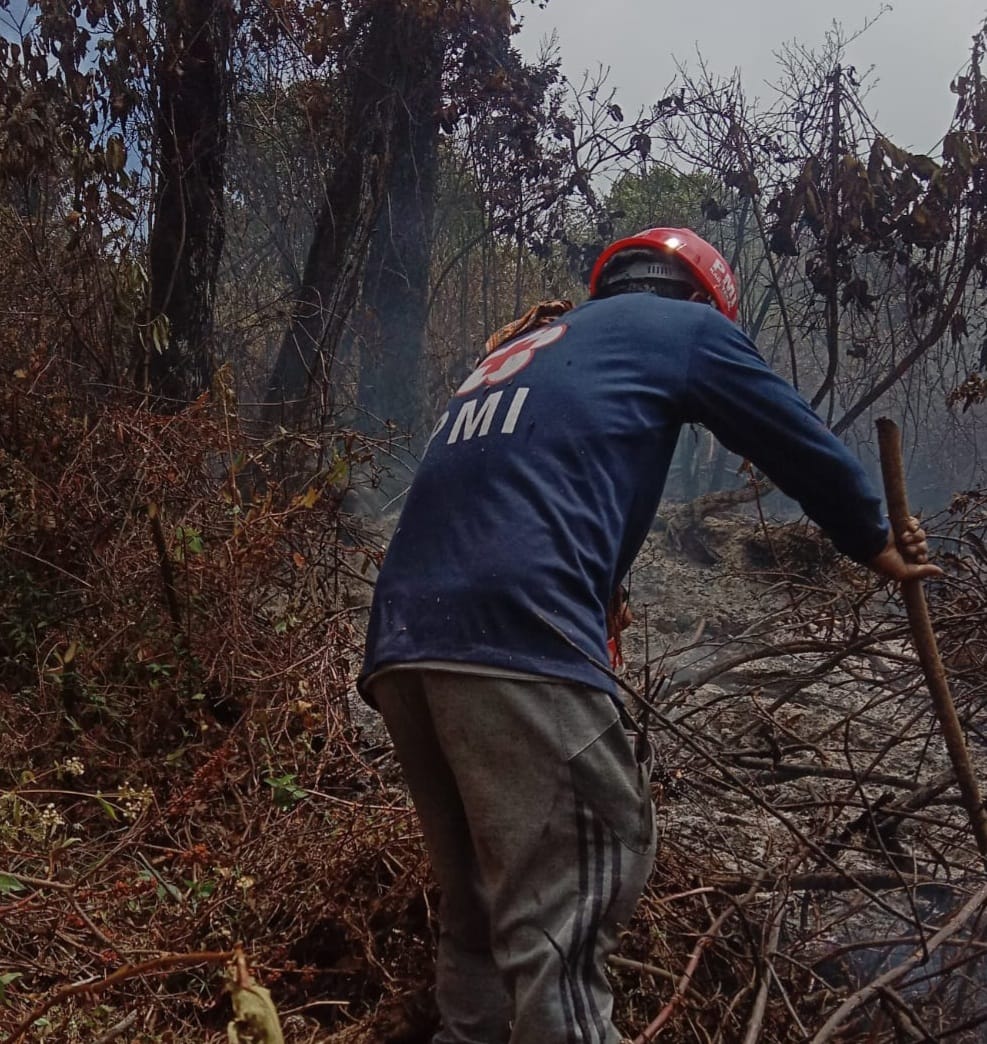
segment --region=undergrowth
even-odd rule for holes
[[[73,369],[37,354],[0,383],[0,1020],[15,1020],[51,990],[165,953],[220,952],[242,941],[256,971],[275,991],[293,1029],[344,1025],[411,983],[423,982],[430,939],[426,870],[417,835],[394,779],[380,774],[377,750],[352,721],[348,690],[362,648],[355,617],[377,555],[341,507],[368,455],[356,438],[341,432],[306,445],[305,466],[293,479],[271,477],[294,448],[286,435],[264,441],[244,431],[230,395],[206,396],[181,414],[157,416],[135,401],[78,387]],[[88,1002],[55,1005],[34,1025],[30,1040],[92,1041],[136,1006],[144,1013],[130,1040],[184,1039],[224,1027],[229,1012],[219,972],[206,965],[128,980]]]
[[[373,448],[343,430],[304,436],[250,429],[220,371],[212,392],[182,412],[161,416],[137,399],[85,383],[74,365],[38,350],[0,375],[0,1023],[37,1041],[220,1042],[231,1014],[222,968],[238,943],[279,1006],[288,1043],[411,1044],[428,1040],[437,1020],[431,991],[436,899],[415,820],[383,734],[351,692],[361,653],[361,621],[382,543],[347,512],[349,494],[373,469]],[[771,598],[745,631],[693,637],[703,651],[687,681],[676,684],[670,652],[631,663],[627,684],[656,696],[660,715],[650,720],[665,768],[654,781],[664,836],[655,874],[613,966],[620,1023],[640,1029],[659,1020],[679,1041],[826,1040],[826,1019],[884,974],[893,977],[848,1016],[850,1030],[873,1023],[873,1039],[975,1039],[984,1020],[983,929],[976,912],[959,917],[983,878],[896,599],[871,578],[811,555],[802,573],[784,564],[787,530],[765,533],[757,562]],[[984,742],[987,497],[971,491],[933,524],[947,577],[930,591],[960,714],[979,766]],[[946,931],[942,955],[896,977],[909,952],[935,942]]]

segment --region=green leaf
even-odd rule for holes
[[[302,800],[307,796],[306,791],[297,786],[294,774],[285,774],[279,777],[269,777],[264,780],[265,784],[272,787],[275,804],[280,808],[285,809],[289,808],[297,802]]]
[[[6,993],[6,987],[22,977],[22,973],[18,972],[0,973],[0,1004],[7,1005],[9,1004]]]
[[[185,554],[200,554],[204,549],[204,541],[200,532],[194,528],[182,526],[177,526],[175,532],[176,540],[178,544],[177,549],[179,560],[183,560]]]
[[[117,822],[118,818],[116,811],[112,805],[100,796],[96,795],[96,800],[104,811],[112,821]]]
[[[52,847],[52,851],[55,852],[61,851],[82,843],[82,838],[76,837],[70,837],[62,840]]]
[[[200,898],[207,898],[213,894],[217,887],[217,882],[210,879],[199,881],[184,879],[183,882],[187,889],[190,895]]]
[[[334,460],[331,468],[327,477],[327,483],[332,486],[341,486],[348,483],[350,475],[349,463],[345,457],[337,456]]]
[[[25,887],[21,881],[11,875],[0,873],[0,894],[8,894],[10,893],[24,891]]]

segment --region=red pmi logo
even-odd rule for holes
[[[738,300],[738,288],[730,270],[722,260],[718,259],[711,264],[709,271],[710,277],[720,291],[727,304],[731,309],[736,307]]]
[[[514,340],[487,356],[457,390],[456,396],[463,396],[471,393],[484,386],[489,386],[510,379],[527,367],[534,357],[535,352],[556,342],[564,335],[568,328],[566,323],[555,323],[537,331]]]

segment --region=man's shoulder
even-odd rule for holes
[[[721,320],[728,329],[734,325],[714,309],[696,302],[683,301],[643,292],[622,294],[600,300],[591,300],[584,303],[566,317],[576,321],[582,314],[586,319],[603,320],[615,323],[632,321],[644,324],[653,324],[667,331],[681,331],[694,334],[698,329],[707,325],[708,319]]]

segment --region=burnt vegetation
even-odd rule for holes
[[[583,276],[606,241],[651,225],[691,225],[719,246],[740,274],[742,324],[837,430],[873,463],[875,411],[897,418],[905,434],[913,508],[921,508],[945,577],[927,586],[932,616],[973,771],[987,766],[987,501],[978,439],[987,387],[984,32],[954,84],[955,115],[934,157],[904,151],[873,125],[838,31],[817,51],[785,49],[769,102],[747,98],[741,82],[687,72],[644,112],[626,115],[604,79],[565,80],[553,52],[526,63],[513,46],[518,12],[505,0],[10,3],[0,0],[0,904],[0,1031],[5,1041],[225,1041],[232,1008],[226,986],[238,946],[275,1000],[287,1042],[425,1042],[437,1018],[429,991],[437,899],[399,774],[375,720],[352,695],[365,609],[397,500],[439,405],[464,376],[485,336],[539,298],[580,295]],[[700,430],[682,436],[663,515],[631,578],[636,624],[625,640],[626,686],[644,698],[661,765],[654,781],[663,841],[651,884],[614,963],[620,1020],[635,1041],[979,1041],[987,1018],[984,866],[896,593],[841,559],[803,522],[774,523],[766,486]]]

